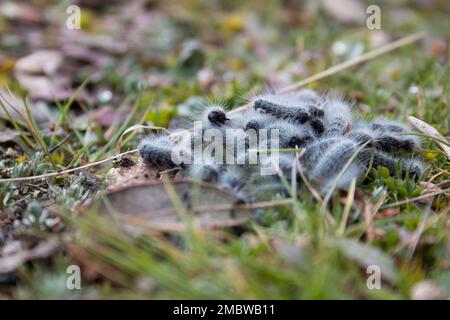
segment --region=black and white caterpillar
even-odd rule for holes
[[[350,103],[337,97],[321,95],[311,90],[301,90],[293,93],[260,95],[251,100],[251,107],[242,112],[231,115],[218,105],[207,106],[199,119],[202,129],[196,134],[191,132],[176,141],[166,136],[147,137],[140,142],[138,150],[144,161],[155,167],[163,169],[180,167],[183,174],[195,180],[207,181],[234,193],[245,203],[264,199],[276,193],[289,197],[285,181],[290,182],[294,179],[301,183],[298,170],[300,166],[307,178],[316,185],[321,192],[326,192],[333,184],[343,189],[348,188],[352,180],[361,181],[370,168],[385,167],[392,176],[400,171],[403,177],[418,179],[423,175],[425,166],[416,156],[421,146],[421,139],[416,135],[409,135],[413,130],[405,124],[382,118],[371,121],[354,120]],[[200,162],[192,162],[194,152],[210,151]],[[274,166],[274,175],[261,175],[262,166]],[[174,161],[174,149],[183,154],[186,161]],[[295,158],[295,148],[303,149],[302,156]],[[274,158],[264,156],[268,152],[277,155],[275,163],[271,163]],[[292,152],[282,152],[284,148]],[[216,134],[212,140],[212,131]]]

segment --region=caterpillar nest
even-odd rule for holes
[[[298,168],[300,167],[308,180],[323,194],[334,185],[342,189],[347,189],[353,179],[362,183],[370,168],[384,167],[388,169],[390,175],[400,174],[406,178],[418,179],[424,174],[424,165],[415,155],[420,148],[421,142],[419,136],[407,134],[413,131],[409,126],[395,121],[379,118],[372,121],[356,120],[352,113],[351,105],[343,99],[331,96],[321,95],[311,90],[301,90],[293,93],[260,95],[251,100],[251,107],[238,114],[228,115],[221,106],[212,105],[204,109],[195,130],[177,139],[171,139],[167,136],[150,136],[141,141],[138,148],[140,155],[148,165],[162,169],[180,167],[182,176],[188,177],[194,180],[212,183],[235,194],[243,202],[269,200],[275,193],[285,197],[290,196],[286,181],[290,183],[294,178],[299,186],[302,182]],[[299,157],[296,148],[303,149]]]

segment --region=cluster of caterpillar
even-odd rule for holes
[[[421,141],[417,135],[407,135],[413,131],[410,127],[401,123],[381,118],[372,121],[354,120],[350,104],[342,99],[328,95],[321,95],[311,90],[302,90],[284,94],[266,94],[255,97],[251,102],[251,107],[238,114],[228,115],[221,106],[211,105],[204,110],[201,117],[202,133],[199,138],[191,133],[185,135],[180,139],[172,139],[168,136],[152,136],[141,140],[138,149],[141,157],[150,165],[162,169],[180,167],[183,175],[193,179],[215,184],[220,188],[230,191],[244,202],[250,202],[264,200],[276,193],[289,197],[289,191],[285,182],[302,182],[298,169],[300,167],[307,178],[322,192],[326,192],[333,184],[342,189],[348,188],[353,178],[360,182],[371,167],[375,168],[382,166],[388,169],[391,176],[400,171],[403,177],[418,178],[424,173],[424,165],[412,155],[420,148]],[[236,161],[232,164],[215,163],[212,158],[204,160],[202,164],[174,163],[172,155],[174,147],[191,156],[196,140],[201,140],[200,145],[205,148],[204,136],[209,128],[225,134],[226,130],[232,129],[239,133],[232,137],[241,141],[240,148],[231,150],[225,138],[223,142],[223,158],[230,152]],[[248,160],[251,149],[248,142],[250,134],[257,133],[263,129],[268,133],[277,128],[279,149],[302,149],[303,153],[298,157],[295,152],[278,152],[277,175],[261,175],[259,170],[264,160],[258,158],[256,164],[251,164],[241,159]]]

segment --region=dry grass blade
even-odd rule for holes
[[[303,169],[300,162],[298,158],[296,158],[296,160],[295,167],[301,178],[303,182],[312,195],[319,204],[323,204],[323,200],[321,197],[319,193],[312,185],[309,181],[304,174]],[[331,225],[335,226],[336,222],[333,216],[329,211],[328,208],[325,213],[328,221]]]
[[[386,53],[402,47],[409,44],[413,43],[424,38],[425,34],[424,32],[420,32],[415,34],[405,37],[381,47],[339,64],[303,80],[293,84],[279,91],[279,93],[284,93],[298,89],[310,83],[324,78],[346,69],[377,57]]]
[[[450,148],[448,144],[443,143],[443,142],[447,142],[447,139],[442,135],[433,127],[425,122],[412,116],[408,117],[409,122],[416,128],[426,134],[437,139],[436,141],[442,149],[446,154],[447,155],[447,159],[450,160]]]
[[[426,205],[426,209],[418,226],[412,237],[408,254],[407,256],[409,261],[411,259],[415,251],[420,240],[422,234],[423,234],[426,224],[431,212],[431,207],[432,199],[430,199],[427,206]]]
[[[136,153],[138,149],[133,149],[128,151],[127,151],[117,155],[112,156],[102,160],[74,168],[63,170],[58,171],[40,175],[28,177],[22,177],[14,178],[0,179],[0,183],[6,183],[26,181],[32,180],[36,180],[62,175],[78,171],[86,169],[102,164],[129,154]]]
[[[299,174],[303,182],[308,189],[319,204],[321,204],[323,201],[319,193],[311,184],[304,174],[303,169],[300,162],[298,161],[296,161],[296,167]]]
[[[368,52],[360,56],[341,63],[291,85],[279,91],[279,93],[284,93],[298,89],[310,83],[327,77],[344,70],[367,61],[374,58],[402,47],[411,44],[424,38],[425,36],[425,32],[420,32],[402,38],[377,49]],[[137,152],[137,148],[124,153],[82,166],[65,170],[37,176],[6,179],[0,179],[0,183],[24,181],[38,179],[65,174],[85,169],[118,158],[123,155]],[[250,106],[248,104],[228,112],[231,114],[239,112]],[[189,129],[185,130],[181,130],[170,135],[173,137],[185,134],[191,130]]]
[[[420,33],[413,34],[392,42],[384,46],[366,53],[354,58],[334,66],[307,78],[293,84],[280,90],[278,93],[285,93],[296,90],[309,84],[327,77],[354,66],[362,63],[377,57],[384,54],[402,47],[411,44],[424,38],[426,34],[423,32],[418,32]],[[230,113],[238,112],[248,107],[248,103],[247,105],[241,107],[233,110]]]

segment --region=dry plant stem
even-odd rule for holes
[[[420,239],[420,235],[426,230],[433,227],[437,223],[442,219],[446,217],[450,211],[450,204],[449,204],[437,213],[430,216],[431,211],[430,208],[431,201],[429,201],[425,211],[425,217],[422,219],[420,224],[412,236],[412,238],[406,241],[402,242],[394,249],[395,254],[404,248],[409,246],[410,250],[408,253],[408,259],[411,258]],[[410,248],[415,248],[413,249]]]
[[[297,159],[296,163],[296,167],[298,172],[299,173],[302,180],[313,196],[320,205],[323,201],[323,200],[320,195],[317,191],[311,184],[304,174],[303,169],[299,161]]]
[[[426,134],[437,139],[437,141],[436,141],[447,156],[447,160],[450,160],[450,147],[444,143],[442,143],[447,142],[446,138],[438,132],[435,128],[423,121],[412,116],[411,116],[409,117],[408,118],[409,122],[416,128]],[[444,141],[440,142],[439,140]]]
[[[339,64],[293,84],[280,90],[278,93],[285,93],[296,90],[308,84],[322,79],[346,69],[372,59],[389,52],[415,42],[424,38],[426,34],[424,32],[420,32],[405,37],[398,40],[392,42],[386,45]],[[232,113],[240,111],[248,107],[248,104],[246,105],[231,111]]]
[[[58,171],[40,175],[28,177],[11,178],[5,179],[0,179],[0,183],[20,182],[22,181],[37,180],[61,175],[82,170],[102,164],[129,154],[136,153],[138,149],[133,149],[114,156],[109,157],[105,159],[78,167],[65,170]]]
[[[433,176],[426,182],[428,182],[432,183],[436,178],[442,175],[450,176],[450,172],[449,172],[438,167],[436,167],[434,168],[440,172],[437,173]],[[441,185],[446,183],[443,182],[448,180],[445,180],[440,183],[436,185],[438,186],[442,186]]]
[[[424,38],[425,34],[424,32],[419,32],[390,43],[384,46],[366,53],[337,65],[326,70],[318,73],[308,78],[298,82],[281,90],[279,93],[283,93],[295,90],[308,84],[315,81],[319,80],[356,65],[374,58],[391,51],[412,43]]]
[[[312,185],[309,181],[304,174],[303,169],[299,160],[300,159],[296,159],[295,165],[296,169],[305,185],[319,204],[323,204],[323,200],[320,195],[317,191]],[[326,209],[326,217],[329,223],[334,226],[336,225],[336,222],[333,216],[329,211],[330,210]]]
[[[385,194],[379,198],[376,202],[377,203],[373,204],[369,201],[366,201],[364,204],[363,214],[365,227],[365,231],[367,238],[369,242],[373,241],[375,234],[375,229],[372,225],[372,223],[376,214],[381,207],[382,203],[383,203],[387,196],[387,194]]]
[[[368,202],[364,204],[363,214],[365,227],[364,227],[368,242],[370,242],[373,240],[374,236],[374,230],[372,226],[371,225],[373,218],[371,214],[372,210],[372,206],[370,202]]]
[[[369,60],[407,45],[411,44],[424,38],[425,34],[424,32],[420,32],[402,38],[392,42],[384,46],[366,53],[358,57],[348,60],[300,81],[280,90],[279,93],[286,93],[300,88],[310,83],[327,77],[354,66],[360,64]],[[124,155],[137,152],[137,148],[93,163],[82,166],[65,170],[45,174],[37,176],[26,177],[5,179],[0,179],[0,183],[16,182],[39,179],[66,174],[80,170],[86,169],[118,158]],[[170,137],[174,137],[185,134],[193,129],[187,129],[172,133]],[[240,112],[251,105],[247,104],[229,112],[229,114]]]
[[[386,192],[384,195],[379,198],[376,202],[374,206],[370,206],[372,210],[368,213],[367,221],[368,225],[366,231],[367,229],[368,238],[369,238],[373,239],[375,235],[375,228],[371,225],[375,216],[380,209],[383,203],[387,196]]]
[[[441,172],[443,171],[439,172],[433,176],[427,181],[430,183],[432,183],[434,179],[435,179],[441,175],[445,174],[445,172]]]

